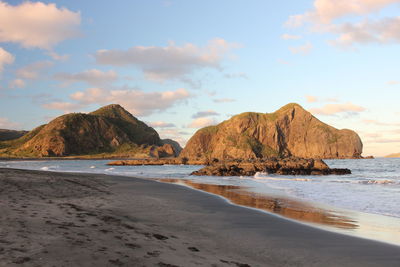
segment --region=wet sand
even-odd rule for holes
[[[200,192],[181,186],[134,178],[89,174],[74,174],[6,169],[0,169],[0,266],[400,266],[400,247],[325,231],[287,220],[259,211],[232,205],[220,197]]]

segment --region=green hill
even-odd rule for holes
[[[0,156],[5,157],[53,157],[76,156],[95,156],[106,157],[110,156],[145,157],[154,155],[173,156],[177,154],[173,149],[174,155],[167,155],[166,151],[171,151],[169,145],[164,144],[155,130],[133,116],[120,105],[113,104],[101,108],[89,114],[79,113],[73,113],[64,115],[57,118],[45,125],[40,126],[18,139],[2,142],[0,142]]]

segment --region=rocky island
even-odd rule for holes
[[[203,158],[224,160],[229,159],[250,159],[274,157],[288,157],[292,156],[304,158],[332,159],[343,158],[361,158],[363,145],[357,133],[347,129],[339,130],[320,121],[298,104],[293,103],[286,105],[272,113],[260,113],[248,112],[237,115],[215,126],[206,127],[197,131],[184,148],[180,156],[190,159],[196,159]]]

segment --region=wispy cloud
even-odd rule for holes
[[[224,77],[230,79],[239,78],[248,79],[248,77],[246,73],[240,72],[238,73],[230,73],[224,74]]]
[[[27,65],[21,68],[16,71],[16,76],[20,79],[38,79],[42,71],[53,66],[54,63],[51,61],[46,61],[48,60],[44,61],[38,61]]]
[[[299,35],[295,35],[287,34],[288,33],[284,34],[281,36],[282,39],[287,40],[297,40],[302,38],[303,37]]]
[[[294,27],[299,27],[308,22],[327,24],[331,23],[333,20],[347,16],[352,15],[365,15],[379,10],[391,4],[400,3],[399,0],[330,0],[314,0],[314,9],[306,12],[306,13],[290,16],[288,21],[286,23],[287,26]]]
[[[99,50],[95,55],[96,62],[99,64],[117,66],[133,66],[140,70],[144,73],[145,77],[151,80],[161,82],[172,79],[181,79],[194,72],[206,68],[211,68],[221,70],[221,62],[229,50],[240,47],[238,44],[226,42],[226,40],[217,38],[210,41],[206,47],[199,47],[194,44],[189,43],[179,47],[172,42],[167,46],[163,47],[151,46],[138,46],[132,47],[127,50]]]
[[[209,111],[201,111],[196,113],[192,115],[192,118],[196,119],[197,118],[205,117],[216,116],[220,115],[220,114],[212,110],[207,110]]]
[[[201,117],[203,118],[198,118],[193,120],[188,126],[190,128],[200,128],[212,125],[215,125],[219,122],[213,118],[205,117]]]
[[[24,88],[26,85],[25,81],[21,79],[15,79],[13,80],[9,83],[9,87],[12,88]]]
[[[164,111],[181,102],[186,100],[191,97],[190,93],[185,89],[181,88],[174,91],[154,92],[146,92],[136,89],[129,89],[113,90],[109,91],[101,88],[91,88],[84,91],[80,91],[73,93],[70,97],[73,102],[51,102],[42,106],[49,109],[53,109],[71,112],[71,111],[80,110],[88,105],[93,104],[103,105],[113,103],[117,103],[123,106],[134,115],[139,116],[145,116],[157,112]]]
[[[86,70],[81,72],[75,73],[58,73],[54,75],[54,78],[58,80],[62,81],[67,85],[71,83],[78,82],[85,82],[92,85],[99,86],[111,83],[115,81],[119,78],[117,73],[116,72],[112,70],[108,71],[103,71],[96,69],[89,69],[91,70]]]
[[[20,128],[20,124],[15,122],[10,121],[8,118],[0,117],[0,128],[3,129],[18,129]]]
[[[176,127],[176,125],[172,123],[168,123],[163,121],[156,121],[154,122],[148,122],[147,124],[152,127],[155,128],[171,128]]]
[[[384,122],[376,120],[368,119],[364,119],[362,122],[366,124],[371,124],[379,126],[400,126],[400,123],[392,123]]]
[[[214,99],[213,102],[216,103],[229,103],[234,102],[237,100],[230,98],[217,98],[219,99]]]
[[[306,101],[309,103],[326,102],[338,102],[340,101],[336,98],[329,97],[327,98],[323,98],[315,96],[309,95],[305,95]]]
[[[0,48],[0,73],[4,70],[4,66],[7,64],[12,64],[14,62],[15,58],[13,55],[1,47]]]
[[[290,47],[289,50],[294,54],[301,54],[306,55],[304,54],[309,54],[313,48],[313,46],[310,42],[306,42],[305,44],[298,46],[294,47]]]
[[[320,108],[313,108],[308,110],[313,114],[320,115],[334,115],[342,113],[352,114],[356,114],[362,112],[366,110],[364,107],[353,104],[349,102],[342,104],[327,104]]]
[[[400,0],[344,0],[315,0],[313,9],[302,14],[290,16],[285,25],[289,27],[300,27],[306,24],[311,25],[312,31],[320,33],[323,32],[339,35],[336,39],[330,41],[331,44],[342,47],[349,47],[357,44],[380,43],[382,44],[387,43],[400,43],[400,36],[399,32],[400,26],[400,17],[390,17],[373,20],[366,18],[369,14],[376,12],[393,4],[400,3]],[[344,19],[352,15],[352,19],[347,22],[334,22],[338,19]],[[360,20],[354,19],[354,16],[361,18]]]

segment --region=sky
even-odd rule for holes
[[[66,1],[0,1],[0,128],[30,130],[63,114],[73,112],[89,112],[108,104],[119,103],[138,118],[156,129],[162,138],[172,138],[184,145],[198,128],[223,122],[236,114],[250,111],[266,113],[273,112],[285,104],[295,102],[301,105],[319,119],[339,129],[345,128],[355,130],[360,136],[364,145],[364,155],[382,156],[400,151],[400,0],[298,0],[294,1],[238,0],[170,0]]]

